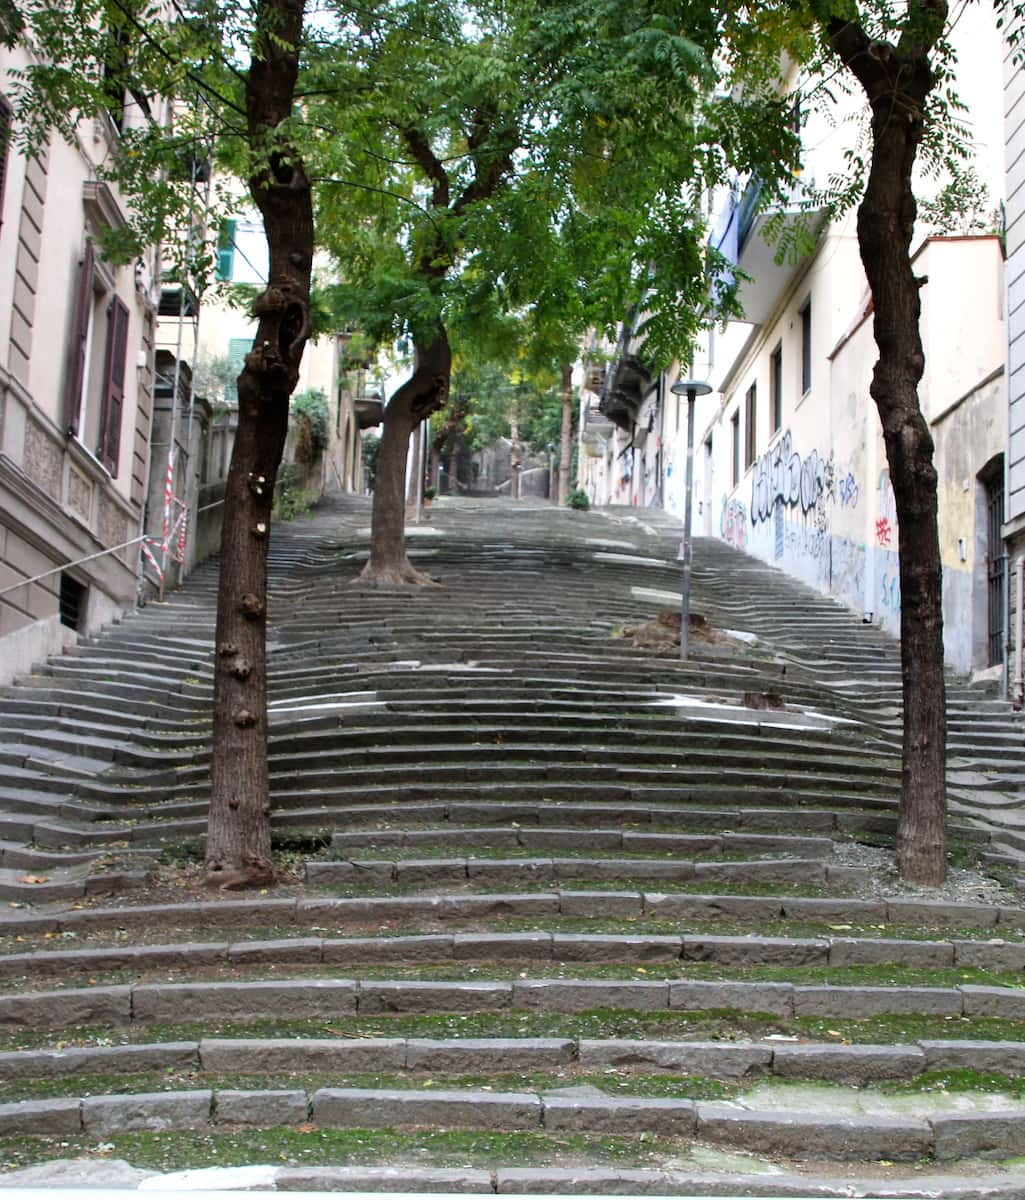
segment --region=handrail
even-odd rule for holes
[[[124,543],[95,553],[57,567],[31,578],[20,581],[15,584],[0,588],[0,597],[19,588],[28,586],[70,568],[75,567],[113,553],[117,552],[147,540],[146,535],[142,535]]]

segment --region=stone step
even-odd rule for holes
[[[618,828],[600,829],[559,828],[550,826],[528,829],[513,827],[449,826],[423,830],[402,829],[333,833],[330,845],[332,852],[389,846],[406,848],[429,847],[449,848],[470,845],[492,848],[559,848],[578,851],[619,849],[633,853],[750,854],[784,853],[811,858],[830,858],[835,846],[830,838],[749,833],[695,834],[656,832],[632,832]]]
[[[368,859],[337,861],[307,861],[306,881],[315,886],[386,888],[392,881],[399,886],[442,887],[469,881],[479,887],[497,886],[512,887],[552,884],[570,880],[605,880],[678,882],[689,881],[712,881],[742,883],[782,883],[828,886],[830,882],[867,881],[867,874],[855,868],[829,865],[820,858],[785,858],[742,861],[712,860],[707,861],[679,858],[649,859],[581,858],[490,858]]]
[[[516,979],[511,981],[400,981],[306,977],[295,980],[137,984],[0,995],[0,1028],[64,1029],[76,1025],[124,1026],[179,1022],[185,1012],[191,1021],[238,1021],[334,1019],[340,1016],[427,1013],[469,1013],[515,1011],[565,1013],[612,1009],[648,1012],[706,1012],[733,1011],[791,1017],[824,1017],[855,1020],[880,1016],[990,1017],[1005,1020],[1025,1020],[1025,992],[1020,988],[963,984],[955,987],[905,987],[817,985],[719,980]]]
[[[48,1048],[0,1053],[0,1070],[6,1080],[54,1079],[175,1070],[237,1075],[406,1072],[438,1074],[506,1074],[574,1067],[586,1072],[615,1070],[745,1081],[769,1078],[829,1081],[858,1087],[889,1080],[910,1080],[925,1072],[951,1071],[969,1067],[1018,1078],[1025,1076],[1025,1046],[1019,1042],[928,1040],[898,1044],[840,1044],[776,1040],[723,1041],[525,1037],[414,1038],[370,1037],[204,1038],[200,1040]]]
[[[860,923],[931,929],[994,929],[995,936],[1017,941],[1025,927],[1025,908],[981,903],[949,902],[915,898],[856,899],[842,895],[807,896],[778,894],[752,895],[723,893],[560,890],[548,892],[442,894],[418,896],[313,897],[201,901],[184,904],[138,904],[38,913],[0,909],[0,935],[17,936],[126,930],[276,927],[287,925],[334,927],[377,925],[384,921],[429,919],[433,921],[552,920],[562,918],[633,921],[643,918],[704,922],[722,919],[742,923],[768,923],[785,919],[817,923]]]
[[[611,1097],[603,1094],[507,1092],[484,1090],[322,1088],[310,1094],[297,1088],[286,1090],[204,1090],[89,1096],[0,1104],[0,1131],[10,1136],[37,1133],[42,1120],[56,1133],[108,1138],[140,1129],[191,1130],[221,1126],[280,1127],[314,1124],[320,1128],[359,1129],[429,1127],[487,1130],[545,1131],[562,1135],[585,1133],[604,1135],[690,1137],[706,1142],[795,1159],[947,1161],[988,1153],[1015,1154],[1025,1136],[1025,1112],[985,1111],[952,1115],[942,1110],[922,1116],[836,1116],[820,1111],[758,1112],[720,1103],[695,1102],[684,1098]]]
[[[651,934],[640,927],[628,934],[550,932],[543,929],[520,933],[472,932],[334,938],[306,937],[133,945],[33,951],[0,955],[0,979],[25,981],[115,971],[207,970],[212,966],[331,964],[352,968],[371,963],[404,965],[519,962],[661,964],[713,964],[737,968],[819,966],[840,970],[862,966],[901,965],[920,970],[968,969],[1007,973],[1025,970],[1025,941],[976,941],[964,938],[936,940],[824,935],[816,936],[719,935],[702,932]]]

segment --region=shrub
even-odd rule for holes
[[[586,493],[583,489],[577,488],[570,492],[566,502],[568,507],[583,511],[589,510],[590,503]]]
[[[292,396],[291,411],[296,423],[296,456],[299,461],[310,462],[329,445],[329,413],[326,395],[320,389],[312,389]]]

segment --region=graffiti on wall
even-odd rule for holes
[[[742,501],[734,499],[730,500],[723,496],[720,526],[720,533],[723,540],[737,548],[743,550],[747,548],[747,511]]]
[[[888,548],[897,546],[897,524],[896,503],[888,469],[883,469],[880,473],[877,490],[877,504],[876,537],[877,544]]]
[[[840,480],[838,490],[841,507],[854,509],[857,505],[859,496],[859,489],[853,474],[849,472],[846,476]]]
[[[792,508],[799,506],[803,514],[813,511],[824,492],[833,488],[832,458],[827,464],[814,449],[804,458],[793,450],[792,435],[788,429],[777,443],[756,460],[753,468],[751,514],[752,523],[768,520],[777,504]]]

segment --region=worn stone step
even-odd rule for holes
[[[480,886],[521,886],[577,879],[600,879],[677,882],[685,881],[780,882],[805,885],[828,884],[832,875],[850,882],[852,868],[832,867],[821,859],[795,858],[769,858],[757,860],[694,860],[677,857],[616,859],[579,856],[567,858],[477,858],[320,861],[311,860],[306,863],[306,880],[313,885],[386,887],[392,881],[401,886],[430,887],[472,882]]]
[[[91,1096],[0,1104],[0,1132],[21,1136],[38,1132],[41,1120],[57,1133],[109,1137],[141,1129],[202,1129],[214,1126],[299,1126],[312,1120],[319,1128],[378,1128],[431,1127],[491,1130],[543,1130],[547,1132],[685,1137],[793,1159],[864,1161],[887,1157],[889,1161],[952,1160],[994,1151],[1008,1155],[1019,1149],[1025,1132],[1025,1112],[981,1111],[964,1115],[937,1114],[926,1117],[844,1116],[799,1111],[757,1112],[726,1104],[696,1102],[683,1098],[612,1097],[601,1094],[508,1092],[478,1090],[322,1088],[310,1094],[298,1088],[287,1090],[204,1090]]]
[[[185,1011],[193,1021],[224,1020],[309,1019],[354,1014],[525,1011],[563,1013],[618,1007],[632,1011],[738,1011],[790,1017],[805,1016],[856,1019],[883,1015],[980,1016],[1014,1020],[1025,1019],[1025,990],[964,984],[956,987],[880,987],[675,979],[657,980],[518,979],[511,981],[405,981],[305,978],[296,980],[121,985],[0,995],[0,1026],[60,1029],[75,1025],[124,1025],[179,1021]]]
[[[238,1075],[289,1074],[402,1072],[440,1074],[501,1074],[576,1066],[585,1073],[609,1069],[751,1081],[773,1076],[784,1079],[817,1080],[861,1086],[887,1080],[911,1080],[924,1072],[960,1069],[968,1065],[1010,1077],[1025,1075],[1025,1044],[1019,1042],[925,1041],[894,1045],[859,1045],[771,1040],[743,1042],[533,1037],[459,1038],[367,1037],[354,1038],[205,1038],[200,1041],[133,1043],[0,1052],[0,1070],[8,1080],[120,1074],[173,1070]]]

